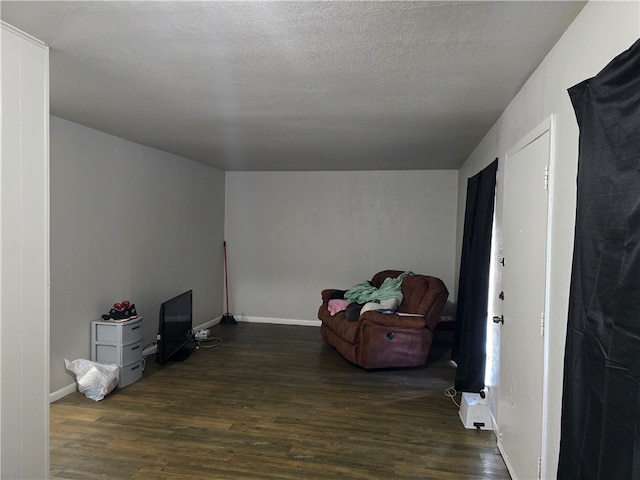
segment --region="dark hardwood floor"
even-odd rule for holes
[[[321,340],[318,327],[307,327],[241,323],[211,327],[211,334],[224,340],[218,347],[197,349],[187,360],[160,366],[149,356],[143,379],[96,402],[77,392],[51,404],[51,477],[71,479],[422,479],[509,479],[508,472],[497,449],[494,432],[463,429],[456,406],[443,393],[453,383],[454,369],[448,361],[446,344],[435,344],[426,366],[417,368],[366,371],[347,362]]]

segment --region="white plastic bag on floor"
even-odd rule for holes
[[[115,364],[104,364],[82,359],[71,361],[65,359],[65,368],[76,375],[79,391],[84,394],[90,399],[96,401],[101,400],[117,386],[119,379],[119,367]]]

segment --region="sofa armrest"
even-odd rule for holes
[[[369,323],[392,327],[415,328],[424,328],[426,325],[424,316],[409,316],[399,315],[398,313],[392,314],[385,314],[372,310],[363,313],[360,317],[360,322],[368,321]]]
[[[340,290],[336,289],[324,289],[326,290],[322,290],[321,295],[323,304],[328,304],[329,298],[332,294]]]

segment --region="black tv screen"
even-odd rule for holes
[[[192,289],[162,303],[160,307],[156,360],[158,363],[163,364],[171,360],[182,360],[188,356],[189,351],[186,347],[193,337],[192,322]]]

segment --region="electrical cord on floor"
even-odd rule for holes
[[[222,343],[222,339],[217,337],[208,337],[205,339],[201,339],[197,340],[198,342],[198,347],[201,348],[213,348],[218,346]]]
[[[449,397],[455,405],[459,408],[460,408],[460,406],[457,402],[455,398],[456,397],[458,392],[457,392],[456,388],[452,386],[445,389],[445,396]]]

